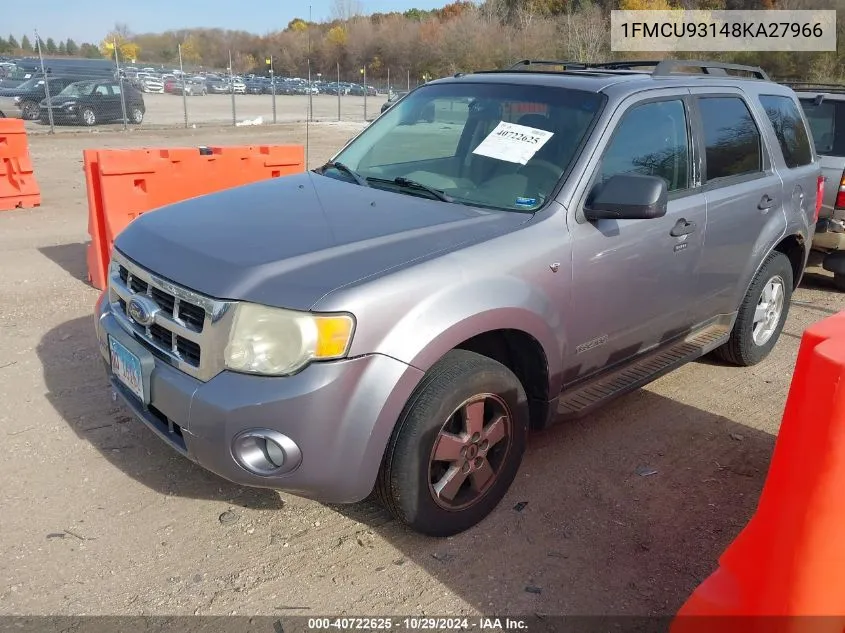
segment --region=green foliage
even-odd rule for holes
[[[26,34],[24,34],[20,42],[21,50],[26,53],[30,53],[34,50],[32,42]]]
[[[13,50],[19,50],[20,46],[18,42],[13,35],[10,34],[8,39],[7,42],[8,46]]]
[[[46,39],[45,51],[47,54],[54,55],[58,52],[58,48],[55,41],[51,38]]]
[[[71,56],[75,56],[79,54],[79,48],[73,39],[68,39],[65,44],[65,48],[67,55]]]

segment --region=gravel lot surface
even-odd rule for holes
[[[303,125],[240,128],[224,127],[185,130],[34,135],[30,145],[44,200],[40,209],[0,212],[0,424],[5,455],[0,464],[2,510],[0,522],[0,612],[8,614],[262,614],[266,615],[375,614],[670,614],[712,569],[720,552],[750,518],[764,480],[803,328],[845,306],[845,295],[836,293],[825,276],[811,273],[796,294],[784,334],[768,361],[748,370],[721,366],[707,360],[693,363],[620,400],[590,418],[534,435],[516,482],[498,510],[478,527],[448,540],[433,540],[410,533],[373,504],[331,508],[289,495],[231,485],[184,460],[113,403],[97,353],[91,311],[98,293],[86,283],[87,206],[81,158],[83,148],[304,142]],[[360,128],[360,124],[321,124],[311,127],[311,164],[321,164]],[[182,101],[166,94],[160,100]]]

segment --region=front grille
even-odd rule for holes
[[[220,340],[206,332],[225,312],[226,302],[220,302],[171,283],[136,265],[115,252],[109,276],[109,294],[112,311],[126,329],[151,350],[154,355],[167,361],[187,373],[204,380],[210,378],[219,368],[219,360],[211,359],[204,363],[205,347],[213,347],[212,356],[219,355]],[[158,309],[151,323],[145,325],[137,322],[128,314],[128,305],[132,298],[139,295],[156,304]]]

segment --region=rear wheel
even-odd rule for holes
[[[452,350],[431,368],[406,405],[387,448],[377,484],[377,492],[382,501],[396,517],[418,531],[433,536],[448,536],[466,530],[481,521],[496,507],[514,480],[525,449],[528,432],[528,403],[522,384],[508,368],[486,357],[463,350]]]
[[[766,358],[776,343],[786,321],[793,288],[793,275],[791,263],[784,254],[776,251],[770,254],[755,276],[740,307],[729,341],[715,351],[715,355],[732,364],[743,366],[751,366]]]
[[[33,101],[25,101],[20,104],[21,110],[21,115],[24,120],[34,120],[39,118],[40,114],[40,108],[39,104]]]
[[[132,108],[131,113],[131,119],[134,124],[142,124],[144,117],[144,112],[137,106]]]
[[[834,276],[834,286],[839,290],[845,292],[845,274],[837,273]]]

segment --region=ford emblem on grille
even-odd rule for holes
[[[155,313],[159,310],[159,306],[154,302],[146,297],[135,295],[127,304],[127,313],[131,319],[140,325],[145,326],[151,325],[154,321]]]

